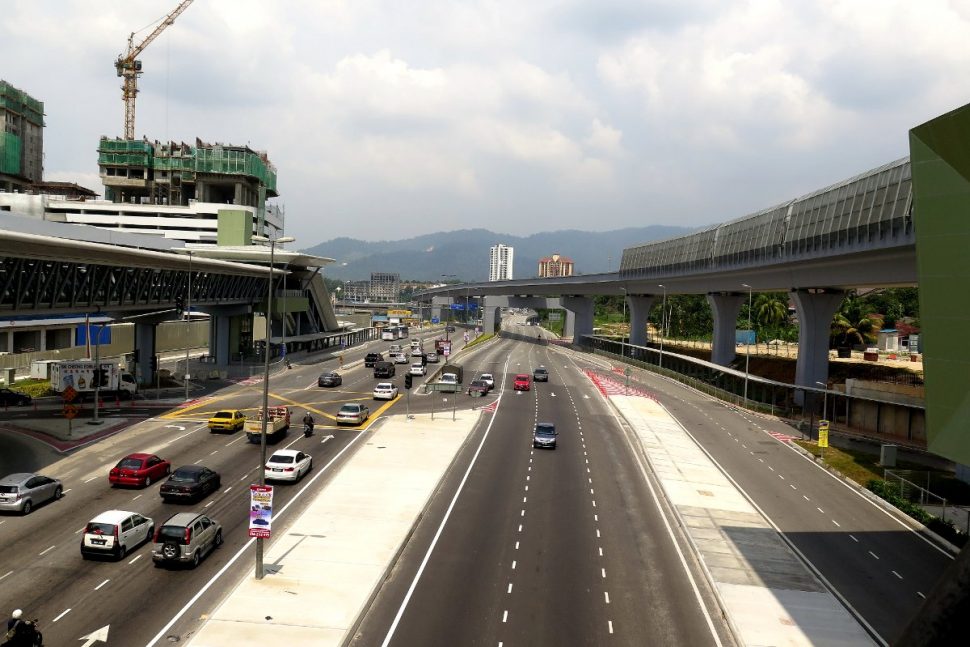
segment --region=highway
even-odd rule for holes
[[[410,409],[447,415],[449,407],[476,407],[494,403],[494,414],[482,416],[357,628],[352,645],[474,644],[495,645],[606,644],[734,644],[696,560],[647,465],[646,457],[582,370],[611,371],[607,360],[535,342],[538,328],[514,324],[511,338],[497,340],[462,356],[466,384],[481,371],[495,374],[497,393],[483,398],[411,392]],[[187,637],[240,577],[251,577],[253,561],[247,534],[248,484],[256,482],[259,450],[242,434],[209,434],[204,421],[217,409],[239,408],[251,415],[261,403],[262,384],[237,385],[136,425],[39,470],[64,481],[65,496],[24,517],[0,513],[0,609],[23,608],[29,617],[38,617],[48,645],[82,644],[94,635],[109,645],[144,645],[192,600],[191,611],[170,632]],[[782,422],[740,411],[672,381],[636,371],[633,380],[657,397],[852,611],[886,644],[896,637],[951,559],[905,524],[774,437],[792,433]],[[362,432],[326,425],[342,402],[360,400],[370,405],[373,419],[388,410],[404,413],[405,398],[388,404],[372,401],[373,371],[360,365],[342,370],[344,385],[331,390],[316,386],[321,371],[337,368],[335,359],[282,372],[270,381],[270,404],[290,404],[297,420],[305,408],[316,413],[317,433],[307,440],[296,427],[278,446],[306,450],[315,459],[308,486],[283,484],[276,488],[274,506],[293,505],[273,526],[279,532],[329,480],[322,469]],[[203,510],[223,524],[226,543],[195,570],[154,568],[146,544],[119,562],[81,560],[79,536],[87,520],[110,508],[137,511],[160,523],[179,510]],[[195,505],[162,503],[155,485],[139,490],[110,488],[106,473],[122,456],[135,451],[154,452],[178,465],[200,463],[222,474],[222,489]],[[530,432],[537,421],[555,422],[560,435],[556,451],[532,449]],[[547,366],[551,379],[525,392],[511,391],[512,375]],[[0,447],[7,459],[39,460],[25,443],[11,443],[4,434]],[[348,364],[392,343],[375,341],[344,353]],[[219,579],[199,600],[192,598],[212,578]],[[403,387],[403,364],[393,381]]]

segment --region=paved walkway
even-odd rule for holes
[[[461,411],[456,422],[443,418],[392,416],[359,442],[364,443],[300,517],[269,546],[265,560],[271,570],[262,581],[247,575],[190,640],[191,647],[244,647],[270,644],[340,646],[381,585],[435,489],[478,417],[479,411]],[[747,645],[872,645],[872,639],[800,562],[754,508],[706,456],[665,409],[643,391],[627,390],[622,383],[600,377],[601,389],[636,432],[699,557],[739,643]]]

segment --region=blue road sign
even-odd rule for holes
[[[433,324],[437,324],[440,323],[440,319],[437,317],[432,317],[431,319],[431,323]]]

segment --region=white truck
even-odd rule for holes
[[[101,361],[97,364],[92,360],[63,360],[50,363],[49,370],[51,389],[60,395],[70,387],[77,393],[74,401],[82,401],[99,390],[100,397],[133,397],[137,390],[137,385],[133,376],[111,361]]]
[[[459,381],[458,376],[454,373],[443,373],[435,384],[432,390],[443,392],[457,393],[459,389]]]

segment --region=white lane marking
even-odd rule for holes
[[[917,590],[917,595],[918,595],[925,600],[926,598],[926,597],[922,592],[918,591]]]
[[[820,513],[824,514],[824,510],[819,507],[817,507],[817,509]]]
[[[151,647],[164,637],[174,624],[234,565],[255,543],[255,538],[250,538],[226,563],[222,568],[203,585],[199,589],[195,595],[190,599],[186,603],[146,645],[146,647]],[[317,479],[321,478],[333,464],[342,458],[344,453],[350,451],[362,439],[371,437],[363,433],[357,435],[293,496],[274,516],[278,519],[315,483]]]
[[[508,585],[507,593],[510,594],[512,593],[513,584],[510,582]]]
[[[867,552],[873,557],[878,560],[880,559],[878,555],[877,555],[872,551],[871,550]]]
[[[593,495],[594,493],[594,492],[593,488],[590,488],[590,494]]]
[[[240,435],[239,437],[231,441],[225,445],[227,447],[233,445],[233,444],[242,440],[246,438],[246,436],[244,435]]]
[[[70,488],[63,490],[62,494],[66,494],[70,492],[74,488]],[[0,522],[0,523],[4,523],[2,522]]]
[[[214,501],[210,501],[203,507],[206,508],[214,504]]]
[[[219,450],[215,450],[211,452],[210,455],[211,456],[217,453],[218,453]]]
[[[779,474],[778,473],[779,478],[783,480],[785,480],[785,477],[783,475]]]
[[[894,570],[890,571],[899,579],[901,580],[905,579],[899,573]]]
[[[860,541],[854,536],[855,535],[850,534],[848,536],[854,541],[857,543]]]
[[[515,546],[515,550],[519,550],[520,542],[518,541],[516,541]]]
[[[608,622],[608,629],[610,634],[613,634],[614,632],[613,628],[613,624],[611,620],[609,621]]]
[[[597,539],[601,537],[600,532],[600,531],[597,527],[596,532]]]
[[[71,608],[68,608],[52,620],[52,622],[56,622],[58,621],[71,611]]]
[[[142,496],[142,494],[138,494],[140,495],[137,495],[132,499],[133,501],[136,500]]]
[[[86,527],[83,527],[74,532],[74,534],[78,534],[84,531]]]
[[[598,547],[598,552],[600,557],[603,557],[603,551],[602,547]]]
[[[39,552],[39,556],[41,556],[54,549],[56,545],[52,545],[40,553]]]
[[[96,476],[94,477],[93,477],[83,481],[83,483],[88,483],[102,477]]]
[[[194,464],[200,464],[202,461],[202,459],[200,459],[196,461],[195,460]]]
[[[592,500],[592,505],[595,509],[596,505],[596,501],[594,500]]]
[[[522,509],[521,512],[520,516],[524,517],[525,511],[526,510]]]
[[[810,501],[809,497],[805,495],[802,495],[803,497],[806,501]]]
[[[514,570],[516,569],[517,561],[515,560],[514,559],[511,565],[512,570]]]
[[[606,578],[606,573],[605,568],[601,568],[601,572],[602,578]]]
[[[797,490],[797,487],[795,485],[791,484],[789,484],[790,486],[793,490]]]
[[[596,514],[594,514],[594,521],[598,522],[598,515]]]
[[[524,496],[523,499],[523,503],[526,503],[527,501],[527,497]]]
[[[769,465],[770,466],[768,466],[771,471],[775,471],[774,468]]]
[[[604,591],[605,604],[610,604],[610,599],[608,591]]]
[[[95,590],[99,590],[104,586],[110,581],[110,579],[106,579],[93,589]]]
[[[518,532],[522,532],[523,527],[522,524],[519,524],[518,528]]]
[[[841,526],[837,521],[833,520],[832,519],[832,523],[838,527],[842,527]]]
[[[142,555],[138,555],[132,559],[128,561],[129,566],[130,565],[139,560],[140,558],[141,560]]]
[[[529,487],[527,484],[525,487],[525,491],[528,491]]]
[[[248,473],[238,480],[241,481],[239,482],[245,481],[249,478],[249,474]]]
[[[230,487],[225,488],[222,493],[224,494],[231,490],[233,486],[228,486]]]
[[[502,622],[505,623],[507,622],[508,614],[508,610],[504,610],[503,613],[503,615]]]

